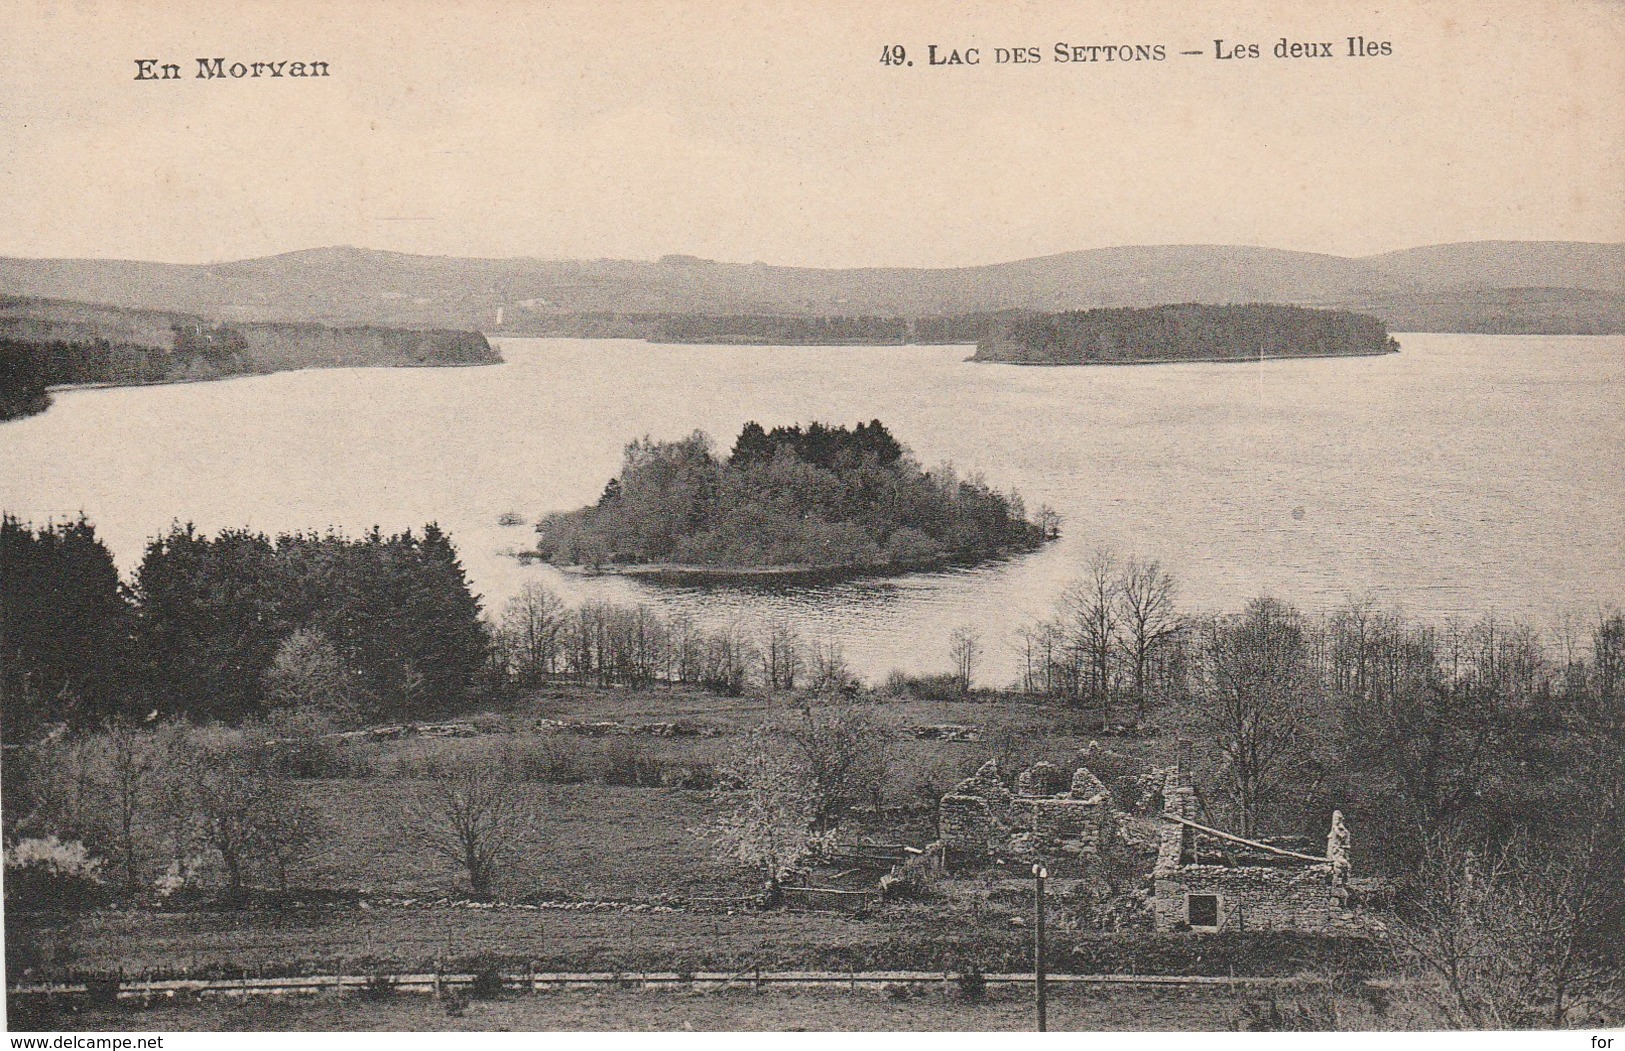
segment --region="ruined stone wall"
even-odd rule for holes
[[[1078,840],[1085,853],[1097,853],[1102,833],[1103,801],[1094,800],[1082,801],[1059,797],[1041,797],[1017,797],[1013,802],[1012,810],[1015,817],[1016,831],[1034,832],[1037,836]]]
[[[985,797],[948,794],[941,799],[939,807],[939,837],[945,849],[957,854],[984,854],[993,849],[997,842],[1007,837],[1008,832],[1001,832],[1001,822],[997,820]]]
[[[1013,795],[999,778],[995,762],[990,761],[941,799],[939,810],[939,837],[948,851],[958,855],[1012,852],[1012,839],[1018,840],[1016,854],[1044,851],[1046,843],[1076,854],[1097,854],[1103,837],[1110,831],[1111,796],[1102,783],[1082,767],[1069,777],[1042,763],[1023,773],[1017,782],[1023,793]],[[1058,787],[1068,790],[1052,795],[1039,790]]]
[[[1234,867],[1193,865],[1181,867],[1174,876],[1155,879],[1153,905],[1157,929],[1167,931],[1186,921],[1186,894],[1216,894],[1221,898],[1220,928],[1224,930],[1289,930],[1320,931],[1336,925],[1344,910],[1345,889],[1333,883],[1331,865],[1316,865],[1299,868]]]
[[[1153,872],[1153,879],[1169,878],[1176,874],[1181,866],[1189,834],[1187,827],[1174,821],[1163,820],[1158,831],[1159,839],[1158,857]],[[1180,784],[1177,771],[1170,773],[1164,788],[1164,815],[1188,820],[1194,810],[1194,790]]]

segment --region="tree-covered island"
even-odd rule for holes
[[[1351,312],[1259,303],[1219,305],[1189,303],[1142,308],[1116,308],[1052,313],[1018,312],[1004,316],[978,342],[973,360],[1004,363],[1060,365],[1150,363],[1201,361],[1251,361],[1286,358],[1380,355],[1399,351],[1381,319]]]
[[[765,429],[754,421],[745,425],[726,459],[717,454],[711,438],[700,431],[678,441],[637,440],[626,447],[622,469],[593,506],[547,516],[538,525],[537,556],[552,563],[676,580],[893,573],[976,562],[1035,549],[1058,534],[1055,516],[1046,510],[1030,522],[1020,495],[995,491],[978,476],[962,479],[950,464],[925,471],[878,419],[851,429],[819,423]]]

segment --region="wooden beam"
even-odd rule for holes
[[[1165,819],[1184,825],[1206,834],[1282,856],[1319,864],[1332,864],[1331,859],[1304,854],[1236,836],[1165,812],[1161,816]]]

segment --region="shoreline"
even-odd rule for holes
[[[1254,356],[1248,357],[1149,358],[1125,360],[1042,361],[1027,361],[980,357],[975,354],[963,360],[969,363],[993,365],[997,364],[1042,367],[1129,366],[1174,364],[1255,364],[1276,361],[1347,358],[1382,357],[1401,353],[1398,349],[1386,349],[1379,351],[1352,353],[1310,353]]]
[[[876,577],[899,577],[915,573],[935,572],[986,565],[1042,550],[1041,544],[1031,549],[1008,549],[980,559],[964,560],[945,558],[903,564],[824,566],[806,564],[732,567],[679,563],[607,564],[596,567],[547,563],[532,552],[519,552],[514,556],[522,563],[539,562],[569,575],[581,577],[622,577],[669,585],[817,584]]]
[[[500,360],[487,362],[462,362],[428,363],[406,362],[395,364],[352,365],[339,363],[303,365],[287,368],[249,371],[210,376],[176,377],[152,380],[118,381],[102,381],[49,385],[44,389],[50,394],[75,391],[175,385],[261,377],[285,373],[341,368],[371,369],[414,368],[452,368],[481,367],[506,363]]]

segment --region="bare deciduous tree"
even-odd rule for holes
[[[1294,771],[1306,748],[1307,695],[1310,686],[1305,629],[1298,611],[1268,597],[1253,600],[1240,616],[1209,618],[1203,629],[1205,683],[1197,716],[1206,723],[1224,762],[1221,774],[1240,834],[1248,837],[1258,831],[1261,805]]]
[[[839,643],[833,640],[826,640],[821,643],[815,643],[810,654],[810,675],[809,688],[817,694],[830,695],[839,694],[857,685],[857,680],[846,661],[843,649]]]
[[[949,644],[949,655],[954,668],[954,674],[960,694],[968,694],[973,684],[974,674],[982,653],[981,636],[974,627],[966,625],[955,629],[950,635]]]
[[[568,612],[563,602],[554,592],[539,581],[529,581],[504,607],[501,629],[504,642],[510,654],[516,683],[522,689],[531,688],[558,672],[563,648],[563,638]]]
[[[1123,644],[1137,716],[1143,719],[1148,708],[1152,662],[1160,650],[1176,636],[1179,626],[1175,608],[1176,586],[1173,577],[1162,569],[1158,561],[1130,557],[1124,565],[1116,588]]]
[[[804,769],[813,807],[815,826],[820,833],[834,828],[856,801],[877,798],[886,773],[893,737],[889,728],[878,723],[860,703],[841,702],[816,705],[808,702],[793,716],[784,717],[774,729],[790,746],[790,754]]]
[[[464,871],[477,898],[490,897],[503,865],[512,860],[522,847],[540,837],[541,823],[535,807],[513,765],[499,759],[458,763],[421,783],[405,803],[402,824],[403,832],[412,843],[452,862]]]
[[[111,846],[122,870],[125,890],[132,893],[138,884],[138,863],[145,844],[141,826],[152,804],[153,783],[162,756],[153,733],[132,726],[126,720],[108,720],[97,743],[98,777],[107,801],[104,819],[110,829]]]
[[[770,691],[794,690],[802,668],[802,643],[799,635],[790,623],[781,620],[770,624],[765,634],[760,652],[764,688]]]
[[[215,856],[224,869],[229,890],[240,893],[258,871],[270,876],[278,885],[285,886],[290,867],[304,857],[325,826],[321,813],[297,794],[289,780],[272,771],[273,742],[259,729],[236,730],[210,727],[175,731],[166,749],[166,796],[178,859],[201,854]]]
[[[1081,686],[1085,697],[1101,705],[1104,720],[1110,720],[1113,679],[1113,658],[1119,618],[1118,593],[1120,585],[1117,559],[1112,552],[1101,548],[1093,554],[1084,575],[1066,590],[1062,599],[1063,613],[1067,626],[1070,645],[1078,655],[1083,675]]]
[[[1475,853],[1446,836],[1431,840],[1417,883],[1419,898],[1392,930],[1399,955],[1417,981],[1416,989],[1446,1026],[1473,1029],[1546,1028],[1606,1024],[1625,1001],[1616,924],[1621,848],[1619,821],[1620,787],[1616,784],[1598,794],[1596,818],[1560,850],[1537,850],[1520,838],[1496,853]]]

